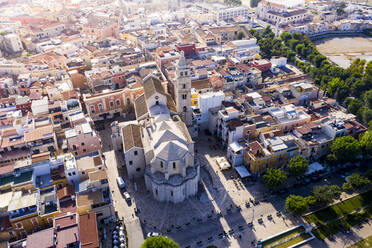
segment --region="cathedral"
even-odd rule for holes
[[[144,176],[147,189],[152,193],[154,198],[160,201],[165,201],[177,203],[197,193],[200,174],[200,170],[199,165],[195,164],[194,143],[187,128],[192,125],[191,100],[191,80],[190,69],[183,54],[177,64],[177,77],[175,85],[175,100],[166,92],[160,80],[151,74],[146,77],[143,81],[144,93],[137,98],[134,104],[136,116],[136,121],[122,123],[121,132],[126,167],[130,178]]]

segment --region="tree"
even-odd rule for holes
[[[353,97],[347,105],[347,107],[348,111],[355,115],[357,114],[359,110],[362,106],[362,102],[361,102],[358,100],[354,98]]]
[[[142,244],[141,248],[180,248],[180,247],[176,242],[171,239],[167,237],[161,236],[157,236],[155,237],[151,237],[146,239],[144,243]]]
[[[324,55],[319,54],[317,55],[313,58],[313,64],[318,68],[320,67],[322,62],[327,59]]]
[[[294,62],[295,60],[296,53],[290,50],[287,51],[287,56],[286,56],[289,62]]]
[[[362,117],[363,124],[364,123],[369,123],[372,119],[372,109],[367,108],[365,107],[366,108],[361,108],[362,112],[361,111]]]
[[[270,170],[269,168],[263,176],[264,181],[267,186],[272,189],[276,189],[280,187],[285,182],[283,181],[287,178],[283,170],[279,169],[275,169],[271,168]]]
[[[365,75],[367,75],[372,76],[372,60],[368,62],[365,68]]]
[[[305,51],[305,45],[303,44],[297,44],[295,48],[296,53],[299,55],[303,56],[306,55],[302,53]]]
[[[366,105],[368,108],[372,108],[372,90],[368,90],[370,91],[365,92],[364,97],[364,101]]]
[[[242,40],[245,36],[244,32],[242,31],[240,31],[237,35],[237,39],[240,40]]]
[[[296,32],[292,34],[293,39],[300,40],[298,41],[302,41],[304,36],[303,33],[299,32]]]
[[[361,136],[360,140],[360,144],[363,150],[367,154],[368,154],[372,155],[372,131],[367,131]]]
[[[366,82],[359,79],[355,79],[355,81],[351,86],[351,93],[356,97],[360,97],[367,89],[367,87]],[[351,78],[348,79],[351,80]]]
[[[360,153],[360,146],[359,142],[352,137],[350,136],[342,136],[344,137],[339,137],[334,140],[331,146],[331,150],[332,152],[336,157],[338,162],[353,162],[357,157]]]
[[[336,185],[329,186],[327,185],[323,185],[321,186],[314,186],[313,189],[313,195],[315,202],[316,203],[320,205],[326,205],[332,202],[333,202],[334,199],[339,197],[341,193],[340,188]]]
[[[307,211],[309,207],[309,203],[308,203],[307,199],[301,196],[295,195],[290,195],[286,198],[285,205],[285,209],[290,212],[294,215],[297,216],[301,215]]]
[[[290,174],[294,176],[300,176],[304,175],[307,171],[308,169],[309,163],[305,157],[301,156],[294,156],[290,161],[288,165],[288,169]]]
[[[343,183],[342,187],[345,192],[349,192],[349,193],[353,192],[353,187],[351,183],[347,182]]]
[[[266,26],[264,30],[262,32],[262,37],[265,38],[274,38],[275,36],[275,34],[273,33],[270,25],[269,25],[267,26]]]
[[[326,157],[326,161],[328,165],[332,166],[336,166],[337,164],[337,157],[332,153],[328,154]]]
[[[280,36],[281,40],[287,45],[289,43],[287,43],[292,37],[292,35],[288,32],[283,32]]]
[[[332,96],[334,96],[339,88],[346,87],[347,87],[344,82],[344,81],[339,78],[333,78],[329,83],[328,81],[328,85],[327,89],[328,93]]]
[[[299,40],[294,39],[290,39],[288,42],[290,48],[294,51],[296,47],[300,42]]]
[[[367,178],[362,176],[358,173],[354,173],[347,178],[347,182],[351,184],[353,189],[355,190],[359,190],[369,185],[372,182]]]

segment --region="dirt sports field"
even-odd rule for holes
[[[368,61],[372,60],[372,38],[362,37],[334,37],[318,40],[315,43],[317,48],[320,52],[328,57],[332,61],[342,67],[347,68],[350,64],[351,61],[357,58],[364,59]]]

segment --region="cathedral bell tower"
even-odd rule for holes
[[[176,69],[175,90],[175,99],[177,110],[180,116],[183,121],[188,127],[192,125],[191,99],[191,71],[189,66],[184,56],[184,52],[181,50],[181,57],[176,65]]]

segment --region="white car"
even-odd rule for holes
[[[131,198],[128,192],[125,191],[123,194],[124,198],[127,202],[129,205],[131,202]]]
[[[149,232],[147,235],[148,239],[150,237],[155,237],[161,235],[159,233],[155,232]]]

